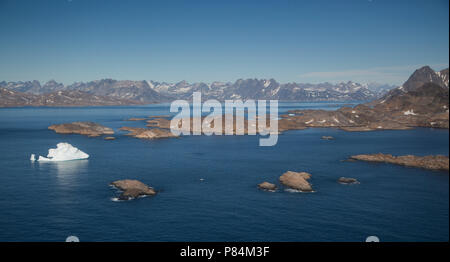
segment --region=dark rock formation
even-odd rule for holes
[[[119,200],[128,200],[136,198],[140,196],[152,195],[156,195],[156,191],[152,188],[148,186],[137,180],[131,180],[127,179],[125,180],[120,180],[112,182],[111,185],[117,188],[122,191],[123,191],[119,197]]]
[[[342,177],[338,179],[338,182],[342,184],[355,184],[360,182],[357,179],[353,178]]]

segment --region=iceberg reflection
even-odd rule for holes
[[[78,176],[86,174],[88,171],[88,164],[89,160],[78,160],[74,161],[63,161],[59,162],[57,161],[43,162],[39,162],[39,169],[47,171],[50,173],[56,172],[57,178],[59,183],[65,184],[69,184],[73,183]]]

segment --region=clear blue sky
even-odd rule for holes
[[[448,67],[449,57],[449,0],[400,1],[385,0],[275,1],[193,1],[99,1],[95,0],[9,1],[0,0],[0,81],[33,80],[46,81],[52,79],[68,84],[77,81],[86,81],[105,78],[176,82],[182,80],[193,81],[233,81],[239,78],[274,78],[281,82],[315,82],[352,80],[361,82],[402,83],[414,69],[423,65],[429,65],[438,70]]]

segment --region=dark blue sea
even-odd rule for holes
[[[420,128],[405,131],[348,132],[332,129],[311,129],[286,132],[279,136],[277,146],[260,148],[256,136],[189,136],[173,139],[146,141],[126,136],[117,129],[123,126],[144,126],[142,122],[124,121],[131,117],[142,117],[168,113],[169,104],[143,106],[63,108],[18,108],[0,109],[0,241],[65,241],[67,236],[75,235],[82,241],[364,241],[367,236],[376,236],[382,241],[449,241],[449,172],[432,171],[385,164],[343,161],[351,155],[369,153],[413,154],[418,155],[449,154],[449,131],[445,130]],[[47,129],[48,125],[73,121],[93,121],[114,128],[117,132],[115,141],[106,141],[102,138],[90,138],[78,135],[61,135]],[[266,192],[257,189],[257,184],[266,181],[278,183],[279,176],[289,170],[311,172],[314,193],[292,193],[281,189],[276,192]],[[111,200],[119,193],[108,184],[116,179],[137,179],[155,188],[159,195],[120,202]],[[54,148],[58,142],[67,142],[89,154],[88,160],[49,163],[29,162],[30,153],[46,156],[49,148]],[[280,103],[280,114],[290,109],[320,108],[335,109],[337,103]],[[361,184],[343,185],[336,182],[342,176],[357,178]],[[330,141],[320,140],[323,135],[336,137]]]

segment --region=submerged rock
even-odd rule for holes
[[[449,157],[441,155],[418,156],[410,155],[398,156],[394,156],[390,154],[385,154],[379,153],[377,154],[364,154],[352,156],[349,158],[356,160],[372,162],[382,162],[400,165],[434,170],[449,170]]]
[[[276,190],[276,185],[268,182],[264,182],[259,184],[258,183],[258,187],[261,189],[265,190],[272,191]]]
[[[108,136],[103,139],[105,140],[114,140],[117,138],[110,136]]]
[[[356,184],[360,182],[357,179],[353,178],[342,177],[338,179],[338,182],[344,184]]]
[[[64,134],[77,134],[86,135],[90,137],[94,137],[102,135],[110,135],[114,134],[114,131],[110,128],[101,125],[93,122],[75,122],[71,123],[59,124],[49,126],[48,129],[53,130],[57,133]]]
[[[332,136],[322,136],[321,139],[324,140],[333,140],[336,139]]]
[[[298,172],[288,171],[282,175],[279,179],[282,184],[290,188],[304,192],[312,192],[313,190],[310,183],[306,180],[308,180],[311,178],[311,174],[304,172]]]
[[[125,180],[118,180],[111,183],[111,185],[117,188],[122,191],[123,191],[119,197],[118,199],[121,200],[128,200],[136,198],[140,196],[155,195],[156,195],[156,191],[152,188],[137,180],[131,180],[127,179]]]

